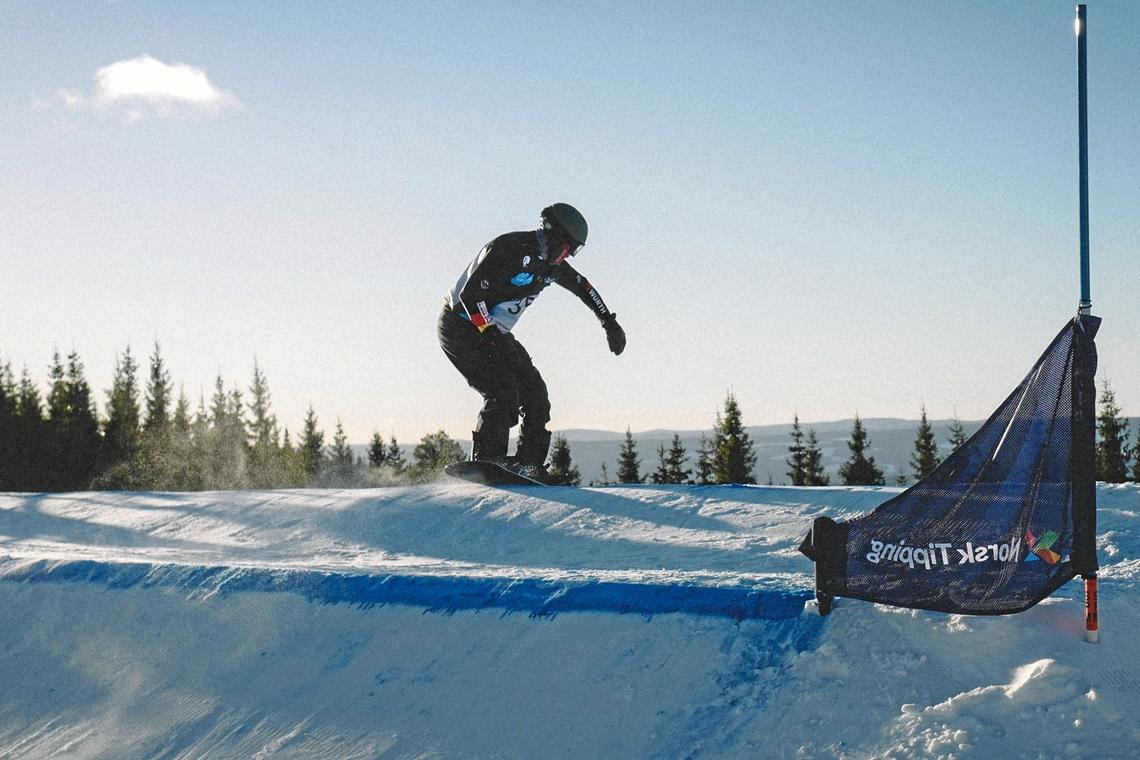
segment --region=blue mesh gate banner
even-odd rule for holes
[[[1101,319],[1080,314],[1064,327],[1020,384],[982,427],[928,476],[866,515],[839,524],[827,517],[818,517],[800,550],[816,563],[817,593],[822,605],[834,595],[907,607],[968,614],[1008,614],[1031,607],[1077,575],[1096,573],[1094,468],[1096,335]]]

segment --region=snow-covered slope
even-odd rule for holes
[[[405,489],[174,494],[0,494],[0,757],[633,757],[1140,757],[1140,603],[1135,594],[1140,576],[1140,488],[1100,487],[1101,644],[1082,642],[1082,599],[1077,582],[1018,617],[976,618],[897,610],[840,599],[831,617],[819,618],[810,603],[812,565],[795,550],[816,514],[849,517],[883,502],[893,489],[639,486],[618,488],[492,490],[450,481]]]

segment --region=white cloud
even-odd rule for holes
[[[183,63],[168,64],[144,54],[132,59],[119,61],[100,68],[95,74],[95,87],[92,94],[87,95],[70,90],[62,90],[57,93],[57,100],[70,110],[113,110],[119,112],[127,123],[131,123],[151,115],[166,117],[204,112],[215,113],[226,108],[241,105],[233,93],[219,88],[212,83],[203,69]]]

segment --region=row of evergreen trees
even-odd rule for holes
[[[885,485],[884,471],[875,464],[874,457],[866,453],[870,444],[868,434],[857,413],[850,438],[847,444],[851,454],[850,458],[839,467],[839,475],[843,485]],[[829,480],[819,465],[819,452],[815,440],[814,431],[809,431],[806,445],[798,447],[798,417],[793,427],[789,476],[793,485],[829,485]],[[915,481],[921,480],[931,473],[942,461],[933,429],[928,420],[924,405],[920,413],[920,422],[916,435],[910,466]],[[950,426],[949,449],[951,453],[967,441],[968,437],[961,421],[955,417]],[[908,479],[905,474],[900,473],[895,480],[896,485],[904,485]],[[797,458],[802,464],[797,468]]]
[[[712,440],[701,434],[695,470],[686,467],[688,455],[676,433],[668,450],[662,442],[657,449],[657,468],[648,477],[654,483],[756,483],[753,470],[756,459],[751,441],[743,427],[738,403],[731,392],[726,400],[724,415],[718,415]],[[1128,419],[1124,418],[1109,383],[1105,381],[1099,401],[1096,452],[1096,479],[1107,483],[1140,482],[1140,430],[1134,443],[1130,443]],[[831,482],[822,464],[822,453],[814,430],[803,431],[796,413],[791,427],[787,476],[793,486],[826,486]],[[839,466],[838,474],[842,485],[885,485],[884,474],[868,451],[870,438],[857,413],[848,443],[850,458]],[[925,478],[942,462],[934,432],[923,406],[910,465],[915,482]],[[628,429],[617,462],[617,483],[644,483],[636,442]],[[555,445],[551,471],[576,485],[580,479],[576,468],[572,468],[569,448],[564,438],[558,438]],[[969,439],[962,422],[955,417],[949,428],[949,450],[952,454]],[[608,468],[603,464],[602,483],[609,483]],[[907,476],[900,473],[895,482],[900,485],[907,483]]]
[[[731,392],[726,400],[724,414],[718,414],[711,439],[701,433],[695,468],[687,468],[688,454],[678,434],[674,434],[668,450],[662,442],[657,449],[657,468],[647,476],[654,484],[682,483],[695,484],[756,483],[754,469],[756,459],[752,442],[744,428],[738,402]],[[797,414],[793,422],[787,474],[793,486],[824,486],[830,484],[830,476],[825,473],[822,454],[814,428],[804,433]],[[867,452],[870,444],[866,429],[857,413],[849,441],[850,458],[840,466],[838,474],[843,485],[884,485],[884,473]],[[936,439],[923,407],[911,465],[916,479],[924,477],[940,463]],[[644,483],[636,442],[628,429],[617,462],[617,483]],[[556,438],[551,472],[563,478],[571,469],[569,448],[564,438]],[[950,446],[953,451],[968,439],[962,423],[956,418],[951,426]],[[609,483],[608,467],[603,463],[602,482]],[[573,467],[573,484],[581,478]],[[905,475],[898,482],[905,483]]]
[[[688,467],[689,456],[678,434],[674,434],[669,449],[662,442],[656,450],[658,462],[655,470],[646,476],[641,474],[641,461],[636,442],[628,428],[619,455],[616,472],[618,483],[641,483],[648,479],[657,484],[697,484],[702,485],[732,483],[755,484],[754,470],[756,459],[751,439],[744,427],[740,408],[734,394],[730,392],[726,398],[723,415],[718,412],[712,438],[701,433],[695,465]],[[550,471],[554,476],[561,476],[569,466],[569,449],[564,438],[560,437],[555,442]],[[601,485],[612,483],[608,466],[603,463]]]
[[[339,420],[329,445],[310,406],[297,442],[273,415],[268,380],[256,362],[247,396],[237,386],[227,390],[220,375],[208,406],[204,394],[193,413],[184,391],[175,399],[170,375],[156,344],[145,381],[140,379],[139,364],[129,347],[116,359],[112,388],[107,393],[105,415],[100,415],[79,354],[72,352],[65,361],[55,352],[49,371],[49,390],[45,400],[26,368],[17,382],[9,362],[0,362],[0,491],[60,491],[90,489],[169,490],[202,490],[377,485],[426,479],[450,462],[464,459],[462,447],[441,431],[424,437],[415,449],[410,465],[394,435],[386,441],[376,432],[366,458],[355,455]]]
[[[466,454],[443,430],[425,436],[415,448],[410,465],[394,435],[386,441],[376,432],[365,457],[355,456],[339,420],[329,446],[310,406],[297,443],[272,414],[268,381],[256,361],[247,397],[236,386],[228,390],[219,375],[209,406],[203,395],[194,413],[184,392],[174,399],[171,379],[156,343],[145,382],[140,381],[140,368],[129,346],[116,360],[112,389],[107,392],[106,415],[100,416],[80,358],[74,351],[64,361],[57,352],[52,356],[46,400],[26,369],[17,382],[8,362],[0,362],[0,491],[54,491],[86,489],[208,490],[318,486],[349,487],[423,481]],[[636,442],[628,428],[616,466],[616,483],[755,483],[756,456],[735,395],[729,392],[710,438],[702,433],[693,465],[679,435],[656,448],[657,468],[643,476]],[[1140,433],[1131,444],[1128,419],[1123,418],[1110,384],[1104,383],[1098,416],[1097,479],[1107,482],[1140,481]],[[829,485],[815,431],[804,431],[796,414],[792,426],[787,475],[793,486]],[[843,485],[883,485],[886,479],[868,451],[871,442],[858,414],[847,444],[851,454],[837,472]],[[915,480],[922,479],[940,463],[937,443],[923,407],[910,466]],[[556,481],[577,486],[582,481],[566,439],[556,435],[548,469]],[[950,451],[967,440],[962,423],[955,418],[950,429]],[[601,484],[613,482],[607,466],[603,463]]]

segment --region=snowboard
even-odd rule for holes
[[[546,486],[540,481],[528,478],[512,470],[490,461],[476,460],[455,463],[445,467],[444,472],[451,477],[487,486]]]

